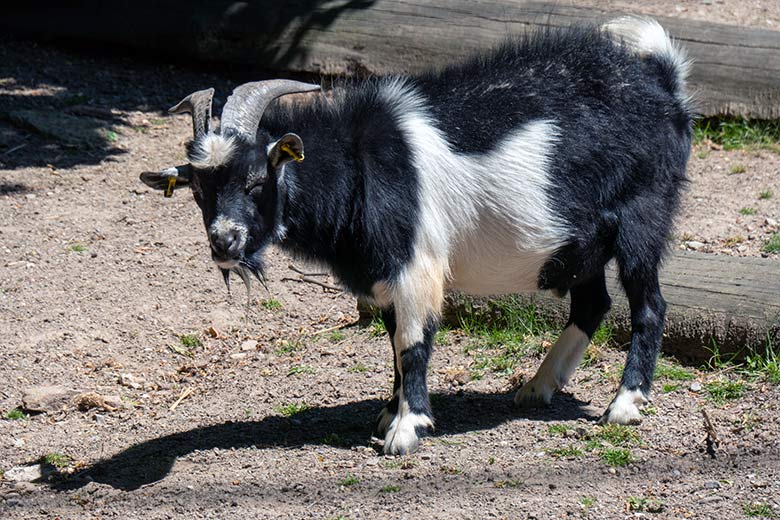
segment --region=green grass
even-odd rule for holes
[[[759,192],[758,198],[761,200],[767,200],[773,197],[773,193],[770,189],[766,189]]]
[[[763,353],[752,353],[745,358],[745,368],[749,374],[758,377],[763,378],[772,383],[780,383],[780,353],[777,352],[771,338],[767,335],[766,345]]]
[[[447,345],[448,336],[450,329],[446,327],[442,326],[436,333],[434,339],[434,343],[439,346],[443,346]]]
[[[266,309],[271,311],[275,311],[283,309],[283,305],[278,299],[272,298],[261,301],[260,305]]]
[[[771,254],[776,254],[780,253],[780,233],[774,233],[767,241],[762,248],[763,252]]]
[[[637,446],[641,444],[641,438],[635,428],[630,426],[615,424],[607,424],[600,427],[592,436],[593,439],[610,443],[614,446],[619,447]]]
[[[275,351],[277,355],[289,355],[299,351],[304,350],[305,346],[301,340],[283,340],[280,345]]]
[[[542,340],[550,337],[554,328],[540,317],[533,304],[527,304],[514,297],[504,297],[490,301],[482,308],[461,314],[459,318],[461,330],[470,337],[464,351],[473,358],[470,368],[473,379],[479,379],[488,371],[510,375],[522,357],[532,352],[540,352]]]
[[[67,455],[59,453],[53,452],[41,457],[39,461],[42,464],[47,464],[55,467],[60,470],[66,467],[71,463],[73,459]]]
[[[345,440],[339,435],[335,433],[330,433],[322,439],[323,443],[327,445],[337,447],[341,446],[345,446]]]
[[[346,336],[342,331],[338,330],[331,332],[328,336],[328,340],[333,343],[337,343],[344,340]]]
[[[619,448],[606,448],[600,453],[600,457],[607,465],[615,467],[623,467],[628,465],[635,460],[630,450]]]
[[[353,373],[364,373],[370,370],[369,369],[369,368],[361,363],[357,363],[357,364],[353,366],[348,368],[347,371]]]
[[[745,383],[741,381],[727,380],[718,380],[706,383],[705,383],[704,387],[707,392],[710,399],[717,404],[723,404],[731,400],[735,400],[740,398],[744,395],[745,389]]]
[[[583,507],[588,508],[592,507],[595,503],[596,502],[596,498],[592,496],[582,496],[580,499],[580,503]]]
[[[3,419],[8,420],[21,420],[27,418],[27,415],[18,407],[8,411],[3,415]]]
[[[109,130],[108,129],[105,133],[106,139],[110,142],[115,143],[118,139],[118,135],[115,131]]]
[[[360,482],[359,478],[352,474],[348,474],[345,478],[340,481],[339,484],[343,486],[351,486],[359,483]]]
[[[387,334],[387,330],[383,320],[380,315],[374,315],[370,327],[369,334],[371,338],[381,337]]]
[[[645,511],[652,513],[661,513],[665,508],[665,504],[659,499],[640,497],[630,496],[627,500],[628,511],[641,512]]]
[[[575,446],[569,446],[571,447],[555,448],[544,450],[547,454],[554,458],[574,458],[579,457],[583,455],[583,451]]]
[[[743,506],[743,511],[746,517],[756,517],[773,519],[780,518],[780,514],[779,516],[768,503],[753,502],[751,503],[745,503]]]
[[[757,209],[750,207],[744,207],[739,210],[739,214],[747,216],[754,215],[757,213]]]
[[[746,168],[744,165],[740,164],[735,164],[730,167],[729,171],[729,175],[742,174],[746,172]]]
[[[659,360],[654,375],[655,379],[664,379],[674,381],[689,381],[695,379],[695,375],[692,371],[681,366],[665,360]]]
[[[677,391],[680,387],[680,385],[676,384],[665,383],[662,387],[662,392],[665,393],[669,393]]]
[[[380,489],[380,492],[385,493],[395,493],[400,491],[401,487],[398,485],[386,485]]]
[[[557,436],[564,436],[571,428],[564,424],[554,424],[549,426],[547,430],[550,435]]]
[[[694,126],[694,143],[701,144],[709,141],[723,147],[724,150],[754,149],[762,149],[776,152],[780,151],[780,120],[750,120],[736,117],[705,118],[696,122]]]
[[[304,365],[297,365],[299,366],[294,366],[289,369],[286,376],[291,376],[301,374],[313,374],[316,372],[314,368],[310,366]]]
[[[81,252],[85,252],[89,249],[85,245],[78,243],[69,246],[69,250],[72,252],[81,253]]]
[[[305,403],[290,403],[290,404],[278,406],[273,409],[281,415],[288,418],[304,412],[310,409],[310,406]]]
[[[179,337],[181,345],[187,349],[190,350],[201,347],[202,343],[199,337],[195,334],[184,334]]]

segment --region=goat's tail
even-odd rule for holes
[[[686,92],[686,81],[693,62],[688,57],[686,51],[671,39],[663,27],[655,19],[625,16],[613,20],[603,25],[602,29],[617,43],[625,46],[642,57],[655,58],[664,67],[664,78],[667,88],[678,100],[686,110],[690,110],[691,98]]]

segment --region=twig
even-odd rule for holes
[[[16,146],[8,150],[1,155],[3,156],[7,156],[11,154],[16,151],[20,150],[28,145],[28,143],[23,143],[21,144]]]
[[[183,391],[179,397],[176,402],[173,403],[169,409],[171,412],[175,410],[183,400],[191,395],[194,391],[193,387],[189,387]]]
[[[328,276],[329,273],[315,273],[317,272],[309,273],[304,271],[293,264],[288,264],[288,268],[299,274],[303,275],[304,276]]]
[[[314,284],[333,291],[339,292],[343,292],[342,288],[313,279],[307,276],[303,276],[299,278],[292,278],[288,277],[286,278],[282,278],[282,281],[293,281],[298,282],[309,283]]]
[[[313,332],[310,336],[314,336],[348,327],[359,323],[358,321],[348,322],[350,323],[341,324],[324,329]]]
[[[716,432],[705,409],[701,410],[704,421],[704,426],[707,436],[705,440],[706,444],[706,452],[712,459],[716,458],[716,454],[715,450],[719,444],[719,440]]]

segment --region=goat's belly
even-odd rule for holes
[[[500,251],[480,250],[472,249],[459,252],[450,259],[450,275],[448,288],[475,295],[496,295],[523,292],[531,292],[538,291],[538,277],[543,265],[549,256],[548,252],[527,251],[516,249]]]

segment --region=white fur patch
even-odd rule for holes
[[[641,56],[654,55],[663,56],[673,64],[677,75],[677,83],[681,89],[675,96],[683,103],[687,105],[690,101],[690,97],[684,93],[684,86],[693,62],[688,57],[686,51],[674,42],[662,26],[655,19],[628,16],[624,16],[613,20],[602,26],[613,38],[616,42],[625,45],[633,50]]]
[[[450,287],[474,294],[502,294],[521,291],[537,290],[538,273],[550,254],[565,243],[567,235],[565,223],[553,212],[547,193],[550,183],[548,169],[559,131],[552,121],[542,120],[531,122],[505,136],[494,149],[482,154],[467,154],[455,152],[429,115],[423,98],[409,83],[397,79],[387,82],[381,89],[380,95],[395,111],[397,120],[411,148],[418,175],[421,210],[414,252],[427,260],[416,259],[413,263],[431,262],[440,263]]]
[[[227,163],[231,158],[235,150],[235,143],[233,137],[225,137],[213,133],[209,133],[197,141],[189,156],[189,160],[193,167],[200,169],[214,169]]]
[[[614,424],[637,424],[641,422],[642,417],[638,407],[647,404],[647,400],[640,390],[630,390],[622,386],[605,413],[600,422]]]
[[[238,250],[243,251],[246,244],[248,233],[247,227],[223,215],[218,215],[209,227],[208,234],[209,238],[213,235],[221,236],[233,231],[237,231],[238,233],[239,241]]]
[[[515,404],[533,404],[537,402],[549,404],[555,391],[561,389],[566,385],[579,364],[581,358],[590,341],[587,335],[573,324],[566,327],[559,338],[550,350],[539,368],[535,376],[515,394]]]
[[[417,434],[417,428],[432,428],[433,424],[430,418],[424,414],[410,413],[403,414],[399,413],[390,424],[385,437],[384,446],[384,453],[394,455],[405,455],[413,452],[419,447],[419,438]]]

